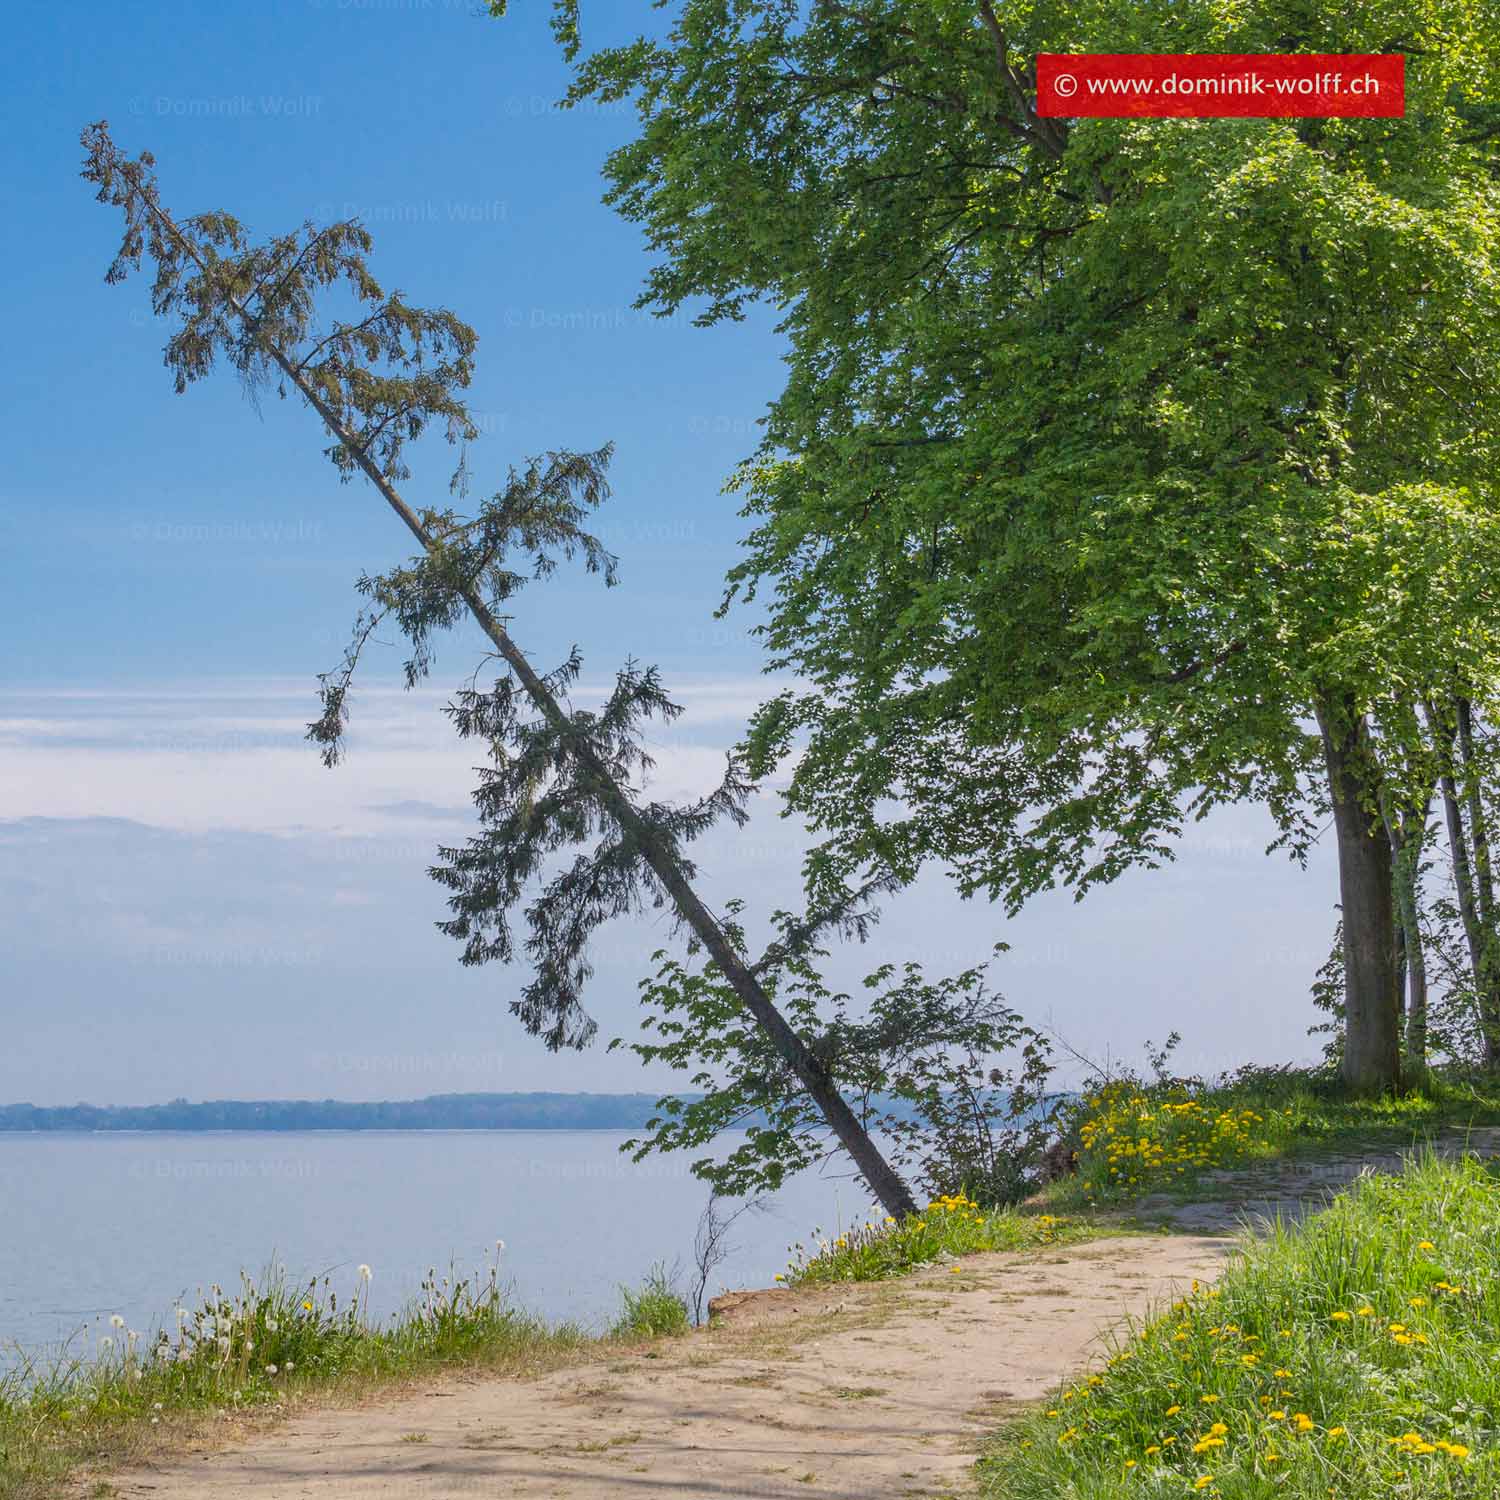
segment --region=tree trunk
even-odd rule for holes
[[[600,790],[618,822],[633,838],[670,895],[684,921],[698,937],[743,1004],[805,1088],[887,1214],[898,1219],[917,1212],[916,1201],[902,1178],[888,1163],[810,1050],[789,1024],[689,884],[673,849],[667,847],[586,743],[576,743],[578,758],[597,777]],[[434,552],[435,544],[419,517],[290,358],[274,347],[271,355],[282,372],[321,417],[330,432],[355,458],[358,466],[426,552]],[[470,612],[510,668],[537,709],[557,728],[566,729],[569,721],[560,704],[478,593],[467,587],[459,592]],[[197,247],[154,201],[146,200],[150,212],[199,264],[203,263]],[[228,299],[233,312],[242,319],[250,316],[238,298]]]
[[[791,1028],[686,879],[674,852],[667,848],[586,744],[575,746],[580,760],[593,772],[621,827],[630,833],[672,897],[680,915],[696,935],[745,1006],[809,1094],[887,1214],[900,1219],[919,1210],[907,1185],[889,1164],[798,1034]],[[472,615],[506,661],[539,711],[560,729],[568,722],[560,704],[477,592],[466,588],[461,594]],[[291,363],[277,351],[275,360],[323,419],[331,432],[354,454],[363,471],[427,552],[435,546],[419,519]]]
[[[1482,772],[1475,752],[1471,701],[1464,696],[1456,699],[1456,723],[1473,855],[1473,878],[1480,953],[1480,961],[1475,970],[1476,988],[1480,996],[1486,1065],[1493,1067],[1500,1065],[1500,937],[1486,815],[1482,798]]]
[[[1475,757],[1471,702],[1461,696],[1456,702],[1457,733],[1464,774],[1465,794],[1468,805],[1474,856],[1474,877],[1480,922],[1487,939],[1494,942],[1496,905],[1487,831],[1487,822],[1481,796],[1481,774]]]
[[[1425,840],[1427,808],[1408,819],[1388,819],[1387,826],[1393,855],[1393,886],[1397,925],[1397,1014],[1402,1014],[1403,986],[1405,990],[1404,1070],[1409,1079],[1426,1072],[1428,988],[1424,946],[1421,933],[1418,879]]]
[[[1398,888],[1394,893],[1395,920],[1395,956],[1397,989],[1396,1002],[1398,1015],[1405,1015],[1407,1011],[1408,982],[1410,974],[1403,906]],[[1399,852],[1393,847],[1393,870],[1399,866]],[[1403,1063],[1406,1056],[1403,1052]]]
[[[1442,796],[1457,903],[1471,962],[1471,971],[1486,1067],[1500,1067],[1500,992],[1491,949],[1478,910],[1463,809],[1454,773],[1453,758],[1455,724],[1429,701],[1425,712],[1440,764],[1439,787]]]
[[[1347,703],[1319,703],[1316,711],[1323,742],[1336,828],[1343,923],[1346,988],[1346,1023],[1343,1065],[1344,1082],[1357,1093],[1375,1093],[1394,1089],[1400,1083],[1400,1067],[1391,844],[1367,789],[1373,778],[1366,721]]]

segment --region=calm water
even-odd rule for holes
[[[601,1325],[617,1310],[619,1283],[638,1284],[655,1262],[681,1259],[688,1280],[694,1233],[708,1190],[672,1158],[635,1165],[617,1152],[624,1131],[471,1132],[0,1134],[0,1344],[52,1345],[88,1326],[90,1344],[112,1313],[145,1331],[169,1316],[177,1299],[212,1281],[231,1287],[242,1267],[258,1273],[274,1256],[295,1276],[335,1269],[334,1284],[352,1286],[359,1263],[372,1266],[371,1309],[385,1316],[414,1295],[428,1266],[477,1265],[498,1239],[506,1240],[504,1263],[520,1304],[546,1315]],[[785,1186],[766,1214],[743,1216],[731,1237],[739,1249],[716,1272],[710,1288],[769,1285],[794,1239],[864,1217],[869,1198],[849,1180],[806,1174]]]

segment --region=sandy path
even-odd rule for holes
[[[446,1500],[450,1497],[563,1497],[567,1500],[652,1500],[656,1497],[858,1500],[964,1492],[977,1445],[1011,1405],[1035,1400],[1099,1352],[1101,1332],[1169,1297],[1190,1278],[1214,1276],[1230,1243],[1224,1239],[1130,1236],[1030,1254],[989,1254],[893,1283],[731,1295],[714,1328],[531,1380],[457,1382],[366,1408],[305,1413],[239,1447],[116,1476],[114,1493],[138,1500]]]

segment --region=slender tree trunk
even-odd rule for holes
[[[1374,1093],[1396,1088],[1400,1080],[1392,858],[1390,842],[1367,789],[1372,776],[1366,721],[1348,702],[1318,704],[1317,715],[1323,741],[1336,829],[1343,922],[1346,989],[1346,1024],[1343,1063],[1344,1082],[1355,1092]]]
[[[1397,1013],[1405,1015],[1404,1070],[1409,1078],[1426,1072],[1428,989],[1424,942],[1421,935],[1418,884],[1430,803],[1408,818],[1387,817],[1387,828],[1392,850],[1394,899],[1397,918]]]
[[[1394,935],[1395,939],[1395,957],[1397,990],[1396,1003],[1398,1015],[1406,1015],[1408,988],[1410,975],[1408,957],[1406,928],[1398,889],[1394,894],[1396,918]],[[1399,852],[1393,847],[1393,871],[1399,863]],[[1407,1057],[1403,1050],[1403,1066]]]
[[[1471,962],[1471,971],[1486,1067],[1500,1067],[1500,991],[1490,942],[1482,924],[1478,907],[1463,810],[1452,764],[1456,723],[1430,702],[1426,706],[1426,716],[1438,756],[1440,771],[1438,784],[1443,803],[1457,903]]]
[[[1456,722],[1459,747],[1463,768],[1466,799],[1468,803],[1474,854],[1474,875],[1481,922],[1487,931],[1493,929],[1495,921],[1495,894],[1490,858],[1486,819],[1481,796],[1481,776],[1475,753],[1471,701],[1461,696],[1456,701]]]
[[[666,847],[589,747],[580,743],[575,748],[580,760],[592,772],[617,821],[633,837],[689,927],[696,934],[737,995],[802,1084],[888,1214],[898,1218],[917,1212],[917,1205],[905,1183],[885,1159],[804,1042],[789,1025],[688,882],[673,851]],[[466,588],[461,594],[472,615],[515,674],[535,706],[557,728],[567,728],[566,714],[525,656],[476,592]],[[328,425],[330,431],[355,455],[360,467],[427,552],[435,546],[419,519],[290,362],[277,351],[275,360]]]
[[[691,888],[672,849],[666,846],[587,744],[574,741],[579,759],[595,776],[602,796],[622,828],[634,838],[649,864],[671,896],[680,915],[702,943],[739,998],[809,1094],[887,1214],[899,1219],[918,1211],[909,1187],[884,1157],[829,1078],[825,1069],[782,1015],[713,916]],[[354,458],[359,467],[425,551],[433,553],[437,546],[417,515],[298,368],[281,350],[272,348],[272,358]],[[473,617],[507,663],[540,713],[557,728],[567,731],[568,719],[560,704],[474,588],[464,588],[460,594]],[[198,248],[155,203],[147,203],[152,213],[201,266]],[[244,320],[249,316],[243,304],[231,297],[231,309]]]
[[[1475,976],[1483,1001],[1486,1060],[1491,1067],[1500,1062],[1500,936],[1486,815],[1482,798],[1482,770],[1475,751],[1471,700],[1460,696],[1456,701],[1456,723],[1473,853],[1473,872],[1482,961]]]

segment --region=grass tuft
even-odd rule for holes
[[[675,1289],[664,1266],[659,1265],[651,1271],[640,1289],[621,1288],[622,1312],[612,1331],[614,1337],[624,1340],[654,1339],[686,1334],[692,1325],[685,1300]]]

